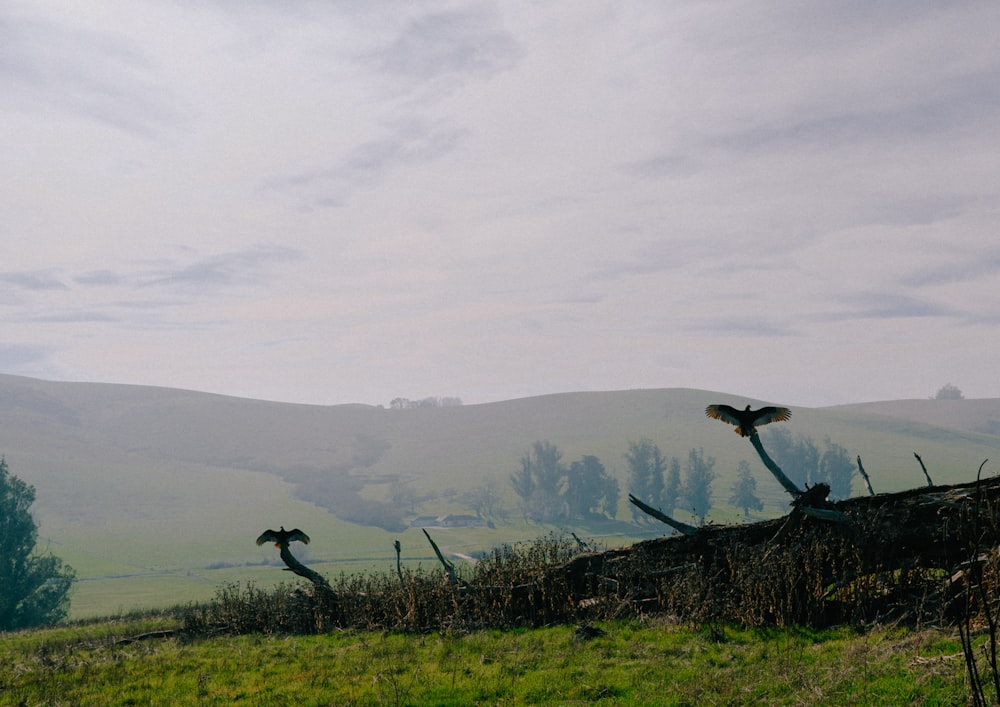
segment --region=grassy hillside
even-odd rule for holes
[[[570,625],[525,631],[416,635],[350,632],[313,636],[244,636],[189,640],[172,637],[130,641],[131,637],[173,627],[169,621],[132,620],[43,630],[5,636],[0,645],[0,702],[7,704],[226,704],[244,700],[254,704],[435,705],[504,704],[600,704],[604,705],[779,704],[843,705],[862,704],[965,704],[968,698],[964,664],[956,636],[946,632],[878,629],[862,635],[847,629],[819,632],[791,629],[752,631],[718,627],[700,632],[659,621],[602,623],[603,634],[586,641]]]
[[[548,440],[559,447],[568,463],[587,454],[598,456],[628,491],[623,456],[630,440],[650,437],[668,455],[685,459],[690,448],[703,448],[716,462],[714,522],[734,522],[739,514],[725,504],[740,459],[750,461],[767,516],[783,512],[788,499],[760,463],[748,442],[703,414],[708,402],[760,403],[716,392],[680,389],[561,394],[482,405],[393,411],[364,405],[312,406],[255,401],[188,391],[134,386],[50,382],[0,375],[0,447],[13,473],[37,487],[35,514],[49,548],[79,570],[72,615],[82,616],[208,597],[222,582],[255,580],[267,583],[283,579],[272,547],[257,548],[252,541],[265,527],[304,527],[315,542],[296,552],[323,574],[392,566],[392,541],[400,537],[409,563],[436,562],[418,528],[395,532],[346,520],[353,511],[386,501],[392,481],[408,482],[423,498],[417,513],[471,512],[460,503],[458,493],[493,479],[508,494],[508,478],[534,440]],[[1000,419],[1000,401],[909,401],[895,412],[869,408],[795,408],[787,429],[820,442],[827,436],[862,458],[878,492],[922,485],[923,476],[912,454],[919,451],[937,484],[970,480],[983,458],[996,457],[1000,441],[989,421]],[[548,529],[520,522],[514,514],[494,528],[453,528],[433,531],[445,552],[462,553],[541,535]],[[580,529],[615,545],[660,529],[620,523]],[[623,503],[618,519],[631,517]]]
[[[829,409],[856,413],[873,414],[921,422],[928,425],[967,432],[995,435],[1000,435],[1000,402],[996,399],[944,400],[924,399],[911,399],[844,405]]]

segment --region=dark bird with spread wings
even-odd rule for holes
[[[277,548],[287,547],[290,542],[295,541],[299,541],[308,544],[311,540],[305,533],[297,528],[287,531],[281,525],[280,530],[276,531],[271,529],[266,530],[257,538],[256,543],[259,546],[267,542],[273,542]]]
[[[784,407],[766,406],[753,411],[748,404],[743,411],[724,404],[713,404],[706,407],[706,415],[711,418],[717,419],[736,426],[736,433],[747,438],[755,433],[758,426],[778,421],[787,421],[791,416],[791,411]]]

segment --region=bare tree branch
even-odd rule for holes
[[[916,458],[920,465],[927,481],[927,485],[930,487],[934,486],[933,482],[930,477],[926,467],[923,462],[919,454],[914,451],[914,457]]]
[[[870,479],[863,466],[860,455],[857,455],[857,465],[860,473],[866,484],[869,494],[869,495],[874,496],[875,494],[871,484]]]
[[[641,510],[646,513],[686,535],[693,535],[699,532],[699,529],[676,520],[656,509],[646,504],[631,494],[629,494],[629,501]]]

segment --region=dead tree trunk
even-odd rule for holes
[[[769,584],[785,583],[797,585],[783,598],[759,599],[774,604],[760,611],[777,623],[796,619],[796,605],[813,604],[805,620],[820,622],[819,612],[847,609],[832,600],[840,593],[854,601],[865,595],[869,614],[887,611],[889,603],[901,610],[918,602],[946,602],[949,580],[969,559],[969,547],[1000,548],[1000,476],[985,481],[858,497],[830,504],[822,484],[800,493],[789,516],[752,524],[702,527],[696,533],[648,540],[629,547],[580,555],[553,571],[574,607],[602,599],[635,602],[650,610],[677,610],[679,580],[703,593],[699,600],[723,604],[733,610],[752,593],[779,592]]]
[[[312,582],[318,593],[324,594],[329,597],[336,597],[336,594],[328,582],[323,576],[303,565],[291,554],[287,544],[280,544],[280,556],[286,565],[288,570]]]
[[[425,529],[421,529],[430,543],[438,559],[441,563],[449,580],[450,584],[458,586],[460,582],[457,576],[455,565],[445,558],[438,546]]]

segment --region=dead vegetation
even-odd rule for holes
[[[1000,591],[1000,479],[857,498],[828,505],[844,518],[834,522],[802,513],[755,524],[703,527],[693,534],[653,539],[625,548],[583,553],[572,537],[549,536],[527,544],[499,547],[475,565],[432,571],[401,570],[362,576],[341,576],[324,587],[283,585],[271,590],[232,585],[221,589],[213,602],[188,608],[186,628],[197,633],[291,632],[309,633],[348,628],[418,632],[532,626],[656,614],[697,625],[726,621],[746,626],[866,624],[892,621],[915,625],[957,625],[968,616],[986,618]]]

